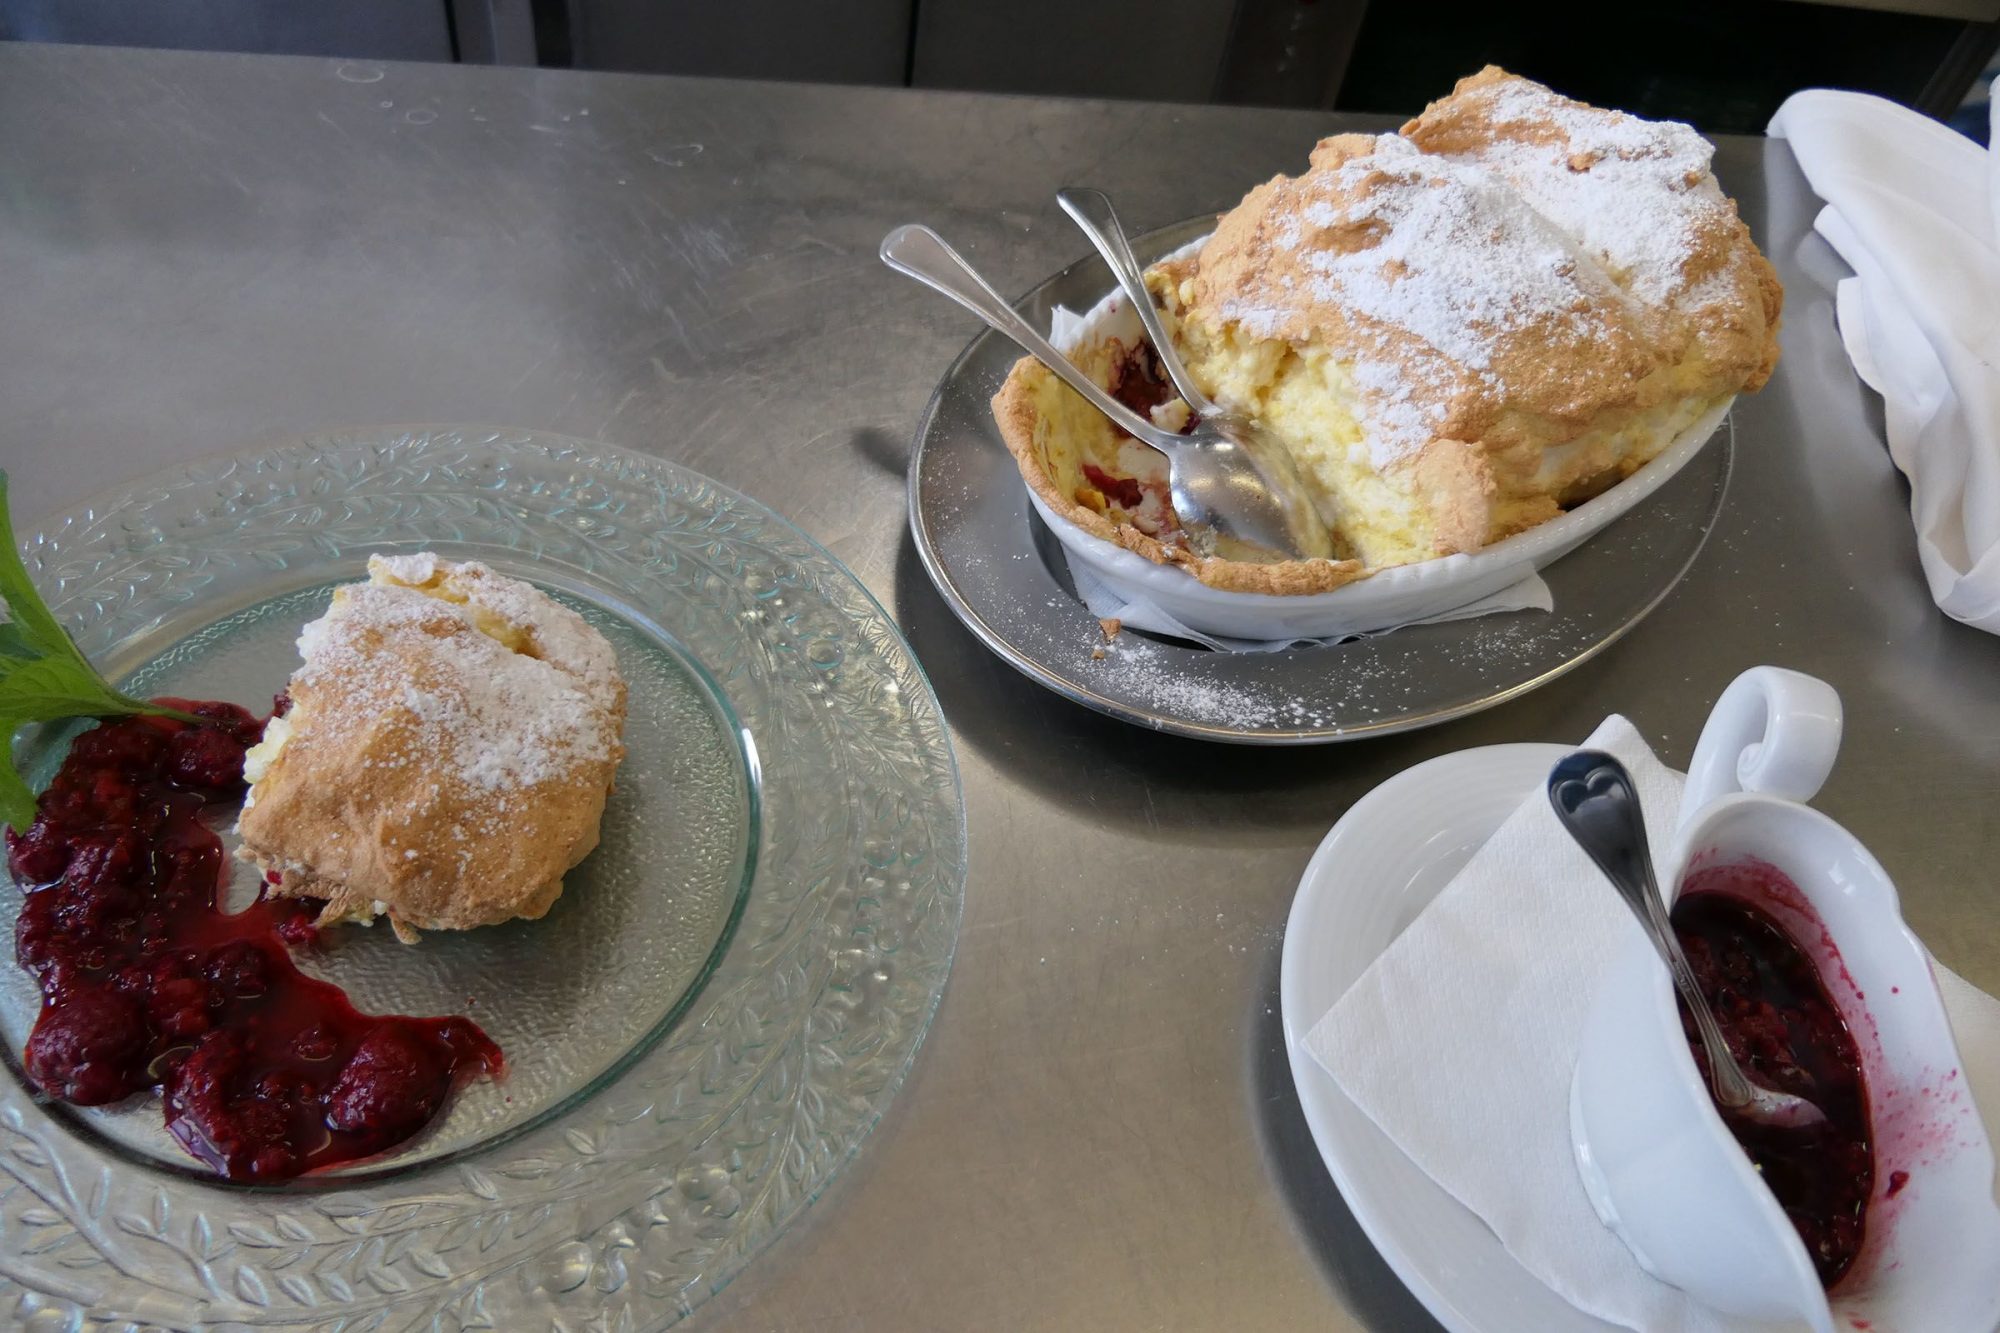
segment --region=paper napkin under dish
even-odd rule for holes
[[[1935,601],[1949,616],[2000,634],[2000,314],[2000,171],[1991,152],[1934,120],[1877,97],[1813,89],[1788,98],[1769,125],[1770,135],[1787,139],[1814,192],[1827,203],[1814,227],[1855,271],[1835,292],[1839,330],[1859,377],[1884,398],[1889,452],[1909,481],[1920,557]],[[2000,141],[2000,101],[1995,102],[1995,139]]]
[[[1293,637],[1259,640],[1221,636],[1189,628],[1150,599],[1116,590],[1065,551],[1065,559],[1078,595],[1095,617],[1119,619],[1125,627],[1159,633],[1198,642],[1218,651],[1246,653],[1272,652],[1300,646],[1329,645],[1412,625],[1447,622],[1501,612],[1529,609],[1549,612],[1554,605],[1550,589],[1540,575],[1533,572],[1517,583],[1458,608],[1362,634],[1335,635],[1322,638]]]
[[[1651,1333],[1712,1333],[1776,1327],[1720,1316],[1644,1272],[1617,1238],[1600,1224],[1578,1179],[1570,1141],[1568,1096],[1580,1035],[1604,966],[1620,954],[1638,925],[1595,867],[1560,827],[1538,785],[1458,875],[1305,1036],[1307,1049],[1348,1095],[1419,1167],[1486,1222],[1516,1259],[1571,1304],[1602,1319]],[[2000,1003],[1933,962],[1971,1090],[1995,1142],[2000,1142]],[[1656,852],[1671,844],[1684,779],[1660,763],[1628,721],[1614,715],[1584,745],[1617,755],[1632,772]]]

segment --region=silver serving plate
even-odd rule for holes
[[[919,558],[951,610],[989,648],[1036,683],[1110,716],[1178,735],[1249,744],[1317,744],[1435,725],[1516,698],[1586,661],[1628,631],[1671,591],[1700,552],[1724,500],[1734,451],[1730,424],[1653,495],[1542,573],[1554,595],[1554,611],[1506,613],[1404,629],[1333,645],[1258,654],[1224,654],[1175,640],[1127,633],[1108,651],[1097,620],[1077,599],[1059,543],[1033,511],[1024,485],[987,406],[1018,354],[1008,341],[983,331],[948,368],[919,421],[908,471],[909,520]],[[1094,255],[1069,266],[1031,291],[1017,306],[1031,323],[1046,329],[1053,309],[1088,310],[1114,285],[1109,269]],[[1135,238],[1134,251],[1149,264],[1213,228],[1206,214]]]

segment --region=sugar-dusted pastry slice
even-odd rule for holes
[[[370,558],[369,582],[338,587],[326,614],[305,627],[298,642],[303,661],[288,685],[290,705],[246,756],[241,855],[263,867],[275,894],[324,900],[320,924],[388,917],[400,939],[413,943],[420,929],[457,929],[543,915],[562,892],[563,876],[597,846],[601,816],[622,754],[626,688],[609,643],[577,615],[537,589],[472,562],[456,564],[428,555]]]

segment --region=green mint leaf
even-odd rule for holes
[[[139,713],[163,714],[194,721],[188,715],[124,695],[107,683],[78,649],[42,599],[20,557],[8,512],[6,472],[0,469],[0,821],[24,830],[35,815],[35,797],[13,765],[12,739],[22,725],[74,717],[95,717]]]
[[[88,665],[43,601],[19,555],[9,513],[6,474],[0,469],[0,601],[4,601],[8,621],[15,632],[14,636],[38,655],[71,659],[88,669]]]
[[[103,716],[150,710],[151,706],[132,700],[112,689],[93,674],[81,676],[67,660],[43,658],[30,661],[0,663],[0,705],[8,714],[22,720],[43,721],[82,716]]]

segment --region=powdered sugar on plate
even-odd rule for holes
[[[1498,670],[1534,661],[1546,646],[1546,637],[1532,621],[1489,620],[1435,651],[1423,670],[1413,670],[1406,660],[1375,652],[1366,640],[1330,649],[1338,658],[1325,659],[1310,688],[1302,688],[1287,656],[1265,656],[1268,669],[1247,674],[1230,665],[1227,654],[1206,654],[1125,632],[1093,654],[1091,683],[1125,700],[1143,700],[1157,727],[1167,717],[1249,737],[1259,733],[1322,732],[1328,736],[1376,730],[1391,722],[1427,693],[1431,673]]]

